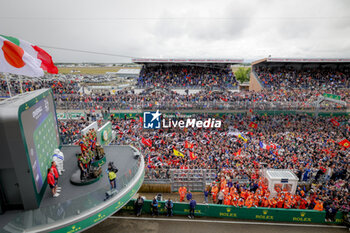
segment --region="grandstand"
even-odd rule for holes
[[[138,81],[137,86],[141,88],[158,86],[159,87],[176,88],[189,89],[187,88],[198,89],[205,87],[217,88],[222,87],[233,89],[238,87],[237,82],[231,69],[231,65],[244,63],[242,59],[172,59],[150,58],[146,58],[142,59],[133,59],[132,62],[143,65]]]
[[[259,91],[263,89],[290,89],[294,88],[301,89],[325,89],[339,90],[339,88],[349,88],[350,86],[349,80],[350,74],[350,59],[310,59],[288,58],[273,58],[269,57],[253,62],[252,65],[252,71],[250,77],[250,85],[249,90],[254,91]]]

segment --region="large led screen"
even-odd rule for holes
[[[35,99],[35,104],[31,106],[26,106],[25,110],[20,113],[20,119],[22,126],[22,133],[24,134],[27,152],[29,156],[31,165],[33,178],[35,183],[37,193],[40,193],[43,187],[47,174],[47,170],[50,166],[54,149],[57,149],[59,145],[59,135],[57,127],[57,123],[54,106],[52,95],[44,96],[40,99],[39,98]]]

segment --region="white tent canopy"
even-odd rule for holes
[[[268,188],[270,192],[272,197],[276,196],[278,192],[282,191],[291,193],[293,195],[295,194],[297,186],[298,181],[298,177],[290,170],[276,169],[268,169],[265,174],[268,184]]]

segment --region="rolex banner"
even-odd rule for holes
[[[112,140],[112,126],[111,122],[107,122],[107,123],[102,126],[102,127],[98,129],[97,134],[97,142],[101,145],[109,145],[109,144]]]

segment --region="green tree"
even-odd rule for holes
[[[235,76],[238,81],[242,83],[245,82],[249,81],[250,79],[249,75],[251,70],[251,68],[249,68],[239,67],[237,71],[235,72]]]

